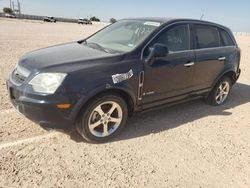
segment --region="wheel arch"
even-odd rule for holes
[[[232,82],[232,86],[233,85],[236,83],[237,79],[237,73],[233,70],[227,70],[225,71],[221,74],[220,75],[215,81],[213,84],[212,88],[216,87],[215,86],[218,82],[219,81],[224,77],[226,76],[230,78]]]
[[[79,118],[80,113],[81,115],[82,110],[84,110],[86,106],[90,103],[95,99],[101,96],[108,95],[115,95],[119,96],[124,99],[128,107],[128,110],[129,116],[132,116],[135,109],[136,102],[135,100],[129,92],[122,89],[114,88],[109,88],[111,89],[106,89],[98,91],[93,94],[84,101],[79,108],[78,112],[77,110],[74,120],[75,118],[75,123]]]

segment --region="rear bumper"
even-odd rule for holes
[[[239,78],[241,73],[241,69],[238,69],[237,73],[236,74],[236,82]]]
[[[68,95],[58,94],[47,96],[38,95],[34,93],[27,92],[27,88],[24,86],[19,87],[14,85],[11,81],[7,81],[7,87],[11,103],[17,111],[32,121],[38,124],[42,127],[46,129],[50,128],[51,129],[68,129],[73,127],[75,120],[74,122],[76,116],[74,107],[76,106],[77,101],[77,97],[74,95]],[[71,104],[71,107],[68,109],[61,109],[57,108],[56,104],[66,104],[64,103]]]

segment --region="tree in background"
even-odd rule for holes
[[[5,7],[4,6],[3,11],[4,13],[8,14],[12,14],[13,12],[13,10],[11,8]]]
[[[110,24],[111,22],[112,24],[118,21],[114,18],[111,18],[110,20]]]
[[[90,18],[90,21],[100,22],[100,19],[94,16]]]

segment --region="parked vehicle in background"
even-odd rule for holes
[[[16,15],[12,14],[10,14],[6,13],[5,16],[7,18],[16,18]]]
[[[79,18],[78,20],[78,24],[83,24],[88,25],[88,24],[92,25],[92,22],[90,20],[82,18]]]
[[[52,22],[56,23],[58,21],[53,17],[44,17],[43,21],[46,22]]]
[[[240,76],[240,50],[232,33],[228,28],[218,24],[199,20],[185,19],[149,18],[132,18],[119,21],[111,25],[83,40],[50,47],[34,51],[23,56],[20,60],[7,82],[7,86],[11,101],[17,110],[30,119],[44,127],[51,128],[67,128],[75,126],[84,139],[91,142],[104,142],[116,136],[124,126],[129,116],[136,112],[196,99],[204,98],[207,103],[216,106],[224,104],[227,100],[232,87]]]

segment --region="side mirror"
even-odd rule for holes
[[[146,62],[150,65],[152,65],[154,63],[154,59],[158,57],[165,57],[168,53],[169,52],[167,46],[163,44],[157,43],[155,44],[154,44],[152,49],[147,59],[146,58]]]

